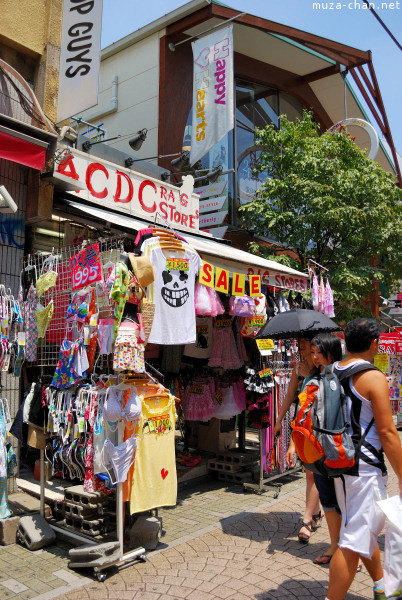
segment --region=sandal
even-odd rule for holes
[[[314,564],[325,566],[323,565],[329,565],[330,562],[332,558],[332,555],[324,554],[323,554],[315,558],[313,561]],[[320,560],[320,559],[324,559],[325,560]]]
[[[315,514],[312,515],[312,530],[314,531],[320,527],[323,516],[324,516],[321,510],[320,509],[319,513]]]
[[[312,527],[313,525],[313,521],[311,521],[306,523],[302,521],[302,525],[301,529],[304,527],[306,529],[310,532],[310,535],[305,534],[300,531],[298,535],[299,542],[304,543],[308,543],[310,538],[311,534],[314,530]]]

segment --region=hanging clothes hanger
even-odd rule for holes
[[[115,266],[115,262],[113,261],[112,260],[112,254],[113,250],[110,250],[110,254],[109,259],[103,266],[102,268],[105,270]]]

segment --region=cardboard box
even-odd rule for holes
[[[236,422],[235,418],[231,419],[230,422],[221,420],[221,419],[212,418],[208,423],[200,422],[198,432],[198,441],[197,446],[199,450],[214,452],[231,449],[236,447]]]
[[[46,446],[47,434],[44,433],[42,428],[37,427],[33,425],[29,424],[28,427],[27,445],[39,449],[45,449]]]

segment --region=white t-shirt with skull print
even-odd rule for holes
[[[183,256],[183,251],[163,249],[158,246],[149,250],[149,257],[154,267],[155,277],[153,284],[153,299],[155,306],[154,320],[148,342],[165,345],[191,344],[196,341],[196,319],[194,294],[196,277],[202,265],[202,261],[197,253],[186,249]],[[186,266],[184,270],[171,269],[168,260],[174,258],[185,259]]]

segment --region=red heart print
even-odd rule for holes
[[[164,469],[161,470],[161,475],[163,479],[163,480],[167,477],[168,473],[168,471]]]

